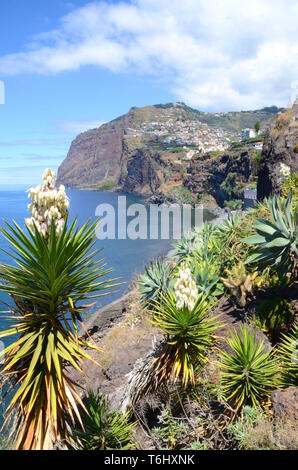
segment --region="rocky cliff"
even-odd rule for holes
[[[270,196],[271,193],[280,191],[283,178],[281,172],[281,163],[283,163],[291,168],[293,172],[298,172],[298,99],[291,108],[278,115],[275,124],[271,129],[267,131],[265,138],[262,155],[259,163],[258,176],[258,185],[257,190],[259,199]]]
[[[223,154],[233,140],[239,140],[241,128],[260,120],[263,130],[269,125],[278,109],[270,108],[264,110],[238,113],[202,113],[181,103],[173,104],[149,106],[142,108],[133,108],[125,115],[102,126],[79,135],[72,143],[67,157],[60,167],[58,173],[58,182],[70,187],[98,189],[107,189],[148,194],[162,193],[169,194],[178,185],[190,190],[194,186],[191,182],[184,184],[190,161],[203,157],[199,170],[203,172],[216,172],[217,166],[216,162],[205,165],[204,155]],[[211,186],[215,177],[208,180]],[[233,169],[232,161],[227,167]]]
[[[185,179],[184,184],[190,191],[191,193],[196,194],[198,200],[202,202],[206,201],[206,196],[210,196],[214,199],[214,203],[221,205],[228,199],[235,199],[242,198],[245,186],[250,182],[254,174],[253,155],[256,154],[248,149],[243,151],[225,153],[217,158],[213,158],[207,155],[202,158],[194,160],[190,165],[188,171],[188,175]],[[211,202],[209,197],[207,202]]]

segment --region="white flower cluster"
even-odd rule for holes
[[[280,174],[286,179],[288,179],[290,176],[291,172],[291,168],[287,165],[283,163],[280,163]]]
[[[183,264],[179,271],[179,277],[175,284],[176,305],[178,309],[182,309],[185,305],[191,313],[194,307],[197,300],[198,294],[198,290],[195,282],[192,277],[191,272],[189,268],[186,264]]]
[[[48,237],[52,221],[54,221],[57,235],[61,233],[64,227],[66,219],[68,215],[69,201],[65,192],[65,188],[62,184],[57,191],[57,189],[55,189],[56,177],[55,173],[49,168],[45,170],[43,177],[43,186],[39,185],[30,189],[28,197],[32,202],[27,206],[31,213],[31,217],[25,220],[28,227],[33,229],[35,225],[40,233],[46,238]]]

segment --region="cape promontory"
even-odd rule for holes
[[[232,142],[241,140],[241,130],[245,128],[253,128],[258,121],[263,132],[274,121],[279,109],[275,107],[265,108],[261,110],[223,113],[213,113],[201,112],[181,103],[171,103],[140,108],[131,108],[128,113],[106,124],[78,135],[72,143],[67,156],[58,171],[58,181],[68,187],[95,189],[106,189],[147,194],[163,193],[168,194],[179,185],[185,191],[191,191],[200,186],[198,179],[194,174],[196,168],[204,175],[204,162],[207,161],[207,172],[211,171],[214,166],[210,159],[220,156],[222,158],[220,167],[225,171],[232,166],[236,171],[238,166],[245,172],[245,157],[238,151],[238,156],[242,159],[239,165],[231,162],[226,166],[226,159],[222,156],[229,151]],[[221,175],[217,180],[222,183]],[[194,160],[197,164],[193,165]]]

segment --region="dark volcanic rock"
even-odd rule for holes
[[[298,422],[298,387],[290,387],[283,390],[277,390],[272,394],[271,399],[272,406],[275,419],[288,420],[294,422]]]
[[[252,166],[248,152],[245,151],[236,156],[234,155],[225,154],[218,158],[214,158],[206,156],[198,159],[192,162],[188,171],[189,174],[185,181],[184,185],[192,192],[200,196],[207,193],[211,194],[219,204],[223,204],[226,197],[225,192],[221,187],[229,174],[234,174],[238,182],[247,183],[252,173]]]
[[[280,172],[280,164],[283,163],[290,167],[294,172],[298,172],[298,99],[294,104],[292,109],[287,110],[278,116],[274,128],[267,132],[264,143],[262,155],[259,165],[258,174],[258,184],[257,191],[259,200],[269,196],[273,193],[280,191],[283,178]]]
[[[119,184],[124,192],[129,192],[154,194],[160,186],[161,182],[154,164],[156,161],[155,157],[149,149],[145,149],[139,148],[132,152],[130,152],[124,145],[124,151],[121,160],[121,172],[119,180]]]

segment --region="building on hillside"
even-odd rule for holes
[[[193,157],[195,152],[193,150],[189,150],[191,151],[187,152],[186,157],[184,157],[188,160],[191,160]]]
[[[253,147],[257,150],[262,150],[263,148],[263,142],[261,141],[259,142],[257,142],[253,144]]]
[[[242,139],[242,141],[248,139],[257,137],[256,136],[256,132],[255,130],[250,128],[245,128],[247,129],[243,129],[241,133]]]

